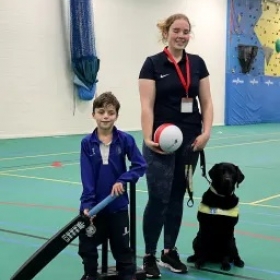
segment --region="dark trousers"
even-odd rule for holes
[[[120,280],[131,280],[134,278],[136,267],[134,256],[129,244],[129,220],[128,211],[117,212],[119,213],[97,215],[92,224],[97,228],[95,234],[91,237],[88,236],[86,230],[82,231],[79,237],[79,250],[78,252],[83,261],[85,275],[96,277],[98,265],[98,252],[97,248],[107,238],[109,241],[113,257],[116,261],[116,266]]]
[[[184,203],[184,197],[186,192],[187,184],[185,177],[185,167],[187,164],[191,164],[194,172],[198,161],[199,153],[192,150],[190,146],[195,138],[195,134],[191,137],[184,137],[184,142],[180,148],[173,154],[169,155],[162,155],[154,152],[143,144],[143,155],[148,165],[148,168],[146,174],[149,198],[144,212],[143,223],[143,233],[144,237],[146,254],[156,254],[157,244],[162,230],[164,227],[164,249],[174,249],[180,229],[182,220]]]

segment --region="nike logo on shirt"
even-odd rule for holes
[[[160,78],[164,78],[168,76],[170,74],[162,74],[161,73]]]

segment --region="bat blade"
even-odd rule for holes
[[[31,280],[51,261],[62,251],[74,240],[78,237],[79,233],[86,228],[88,220],[82,215],[79,215],[74,218],[66,225],[53,236],[34,253],[14,274],[9,280]],[[110,195],[98,204],[88,213],[92,216],[96,214],[104,208],[111,202],[117,197],[115,197]]]

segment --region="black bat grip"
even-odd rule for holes
[[[108,240],[106,237],[104,241],[102,244],[102,270],[101,268],[102,273],[107,273],[108,271]]]
[[[136,184],[131,182],[130,185],[129,189],[130,203],[129,212],[130,210],[130,246],[133,252],[135,258],[136,256]]]

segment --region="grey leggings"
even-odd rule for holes
[[[191,141],[186,141],[175,154],[169,155],[163,155],[155,153],[143,144],[143,155],[147,161],[148,167],[146,174],[149,197],[144,213],[143,222],[143,233],[144,237],[146,254],[156,254],[157,245],[163,226],[164,228],[164,249],[173,249],[175,246],[181,225],[183,213],[184,197],[186,191],[185,168],[185,164],[192,164],[194,171],[197,164],[199,154],[197,152],[193,152],[190,148]]]

